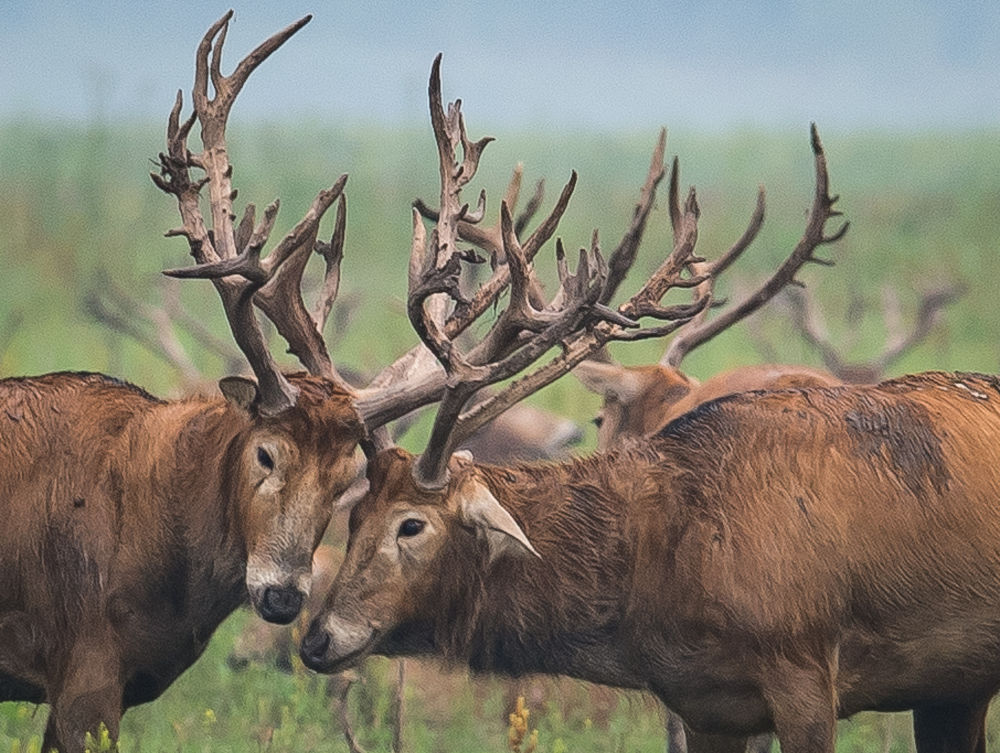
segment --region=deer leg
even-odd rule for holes
[[[914,710],[913,717],[914,737],[918,753],[986,753],[985,720],[989,702],[989,698],[968,704],[959,704],[922,707]]]
[[[763,687],[764,695],[770,707],[782,753],[834,753],[836,732],[836,709],[831,667],[827,664],[820,663],[810,656],[797,661],[787,657],[776,657],[765,670]]]
[[[42,750],[47,752],[54,748],[63,753],[83,753],[87,731],[96,739],[102,722],[107,728],[112,742],[117,740],[122,709],[122,686],[119,663],[113,642],[93,636],[78,640],[72,649],[61,682],[51,693],[51,710],[44,736]]]

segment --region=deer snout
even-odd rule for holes
[[[300,566],[293,569],[278,564],[268,558],[251,557],[247,567],[246,583],[251,603],[258,614],[267,621],[279,624],[287,624],[296,618],[311,590],[312,580],[311,569]]]
[[[304,664],[315,671],[323,673],[332,673],[346,669],[357,664],[372,651],[378,640],[378,631],[370,625],[355,623],[329,613],[313,620],[307,633],[300,646],[300,655]]]
[[[268,587],[264,589],[258,609],[259,614],[267,621],[279,624],[287,624],[294,620],[300,611],[305,597],[303,593],[294,587]]]
[[[300,648],[300,657],[306,667],[318,672],[324,672],[327,664],[327,655],[330,643],[330,636],[314,622],[302,642]]]

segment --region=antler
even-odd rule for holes
[[[845,234],[849,226],[847,221],[831,235],[825,235],[825,225],[828,219],[842,214],[832,208],[839,197],[829,195],[826,159],[815,124],[811,124],[811,142],[814,155],[816,182],[814,198],[804,234],[792,252],[773,275],[744,301],[712,319],[707,320],[708,306],[702,307],[702,313],[675,335],[660,364],[676,368],[690,351],[760,308],[786,286],[800,284],[795,278],[796,273],[807,263],[830,265],[831,261],[816,257],[814,253],[818,247],[836,242]],[[693,272],[707,275],[707,282],[696,291],[696,299],[708,303],[712,298],[714,282],[723,271],[730,266],[753,241],[763,222],[765,202],[764,188],[760,187],[758,194],[757,207],[743,236],[720,258],[707,266],[693,265]],[[677,214],[677,163],[675,159],[671,180],[671,218],[673,223]]]
[[[179,91],[167,125],[167,154],[160,154],[160,173],[150,175],[159,188],[176,196],[183,226],[166,234],[186,237],[197,266],[164,272],[173,277],[211,279],[220,295],[233,335],[258,379],[261,412],[275,415],[295,403],[297,392],[279,370],[267,346],[252,306],[258,304],[288,342],[291,350],[310,372],[326,377],[350,390],[333,366],[323,342],[321,328],[336,291],[343,240],[345,209],[343,190],[347,175],[341,176],[333,186],[319,193],[303,219],[261,260],[261,252],[269,238],[279,206],[277,199],[266,208],[260,223],[256,223],[254,204],[248,204],[239,224],[234,227],[232,173],[225,138],[225,128],[232,105],[251,73],[291,36],[312,19],[308,15],[269,38],[244,58],[229,77],[221,74],[221,57],[232,10],[209,28],[197,49],[192,115],[181,124],[182,95]],[[325,211],[340,198],[340,205],[332,246],[338,250],[329,252],[325,284],[315,318],[309,314],[301,297],[301,277],[310,254],[316,248],[319,225]],[[187,147],[187,137],[196,120],[201,124],[202,152],[193,154]],[[212,227],[209,231],[200,210],[200,190],[208,185]],[[205,177],[192,181],[189,168],[202,169]],[[209,96],[209,79],[215,95]]]
[[[962,284],[952,284],[935,288],[922,294],[917,305],[915,322],[908,332],[903,329],[898,297],[891,288],[883,289],[883,319],[887,333],[886,345],[880,353],[866,362],[849,362],[833,344],[808,289],[789,289],[788,296],[791,306],[793,321],[808,343],[818,350],[825,365],[833,374],[847,382],[872,383],[882,378],[890,365],[926,338],[940,318],[941,312],[945,307],[957,301],[967,290]]]
[[[441,182],[440,210],[429,209],[422,201],[414,201],[414,245],[419,244],[419,251],[411,254],[411,281],[432,270],[439,278],[434,285],[457,286],[458,267],[463,259],[472,260],[476,255],[457,250],[459,240],[471,242],[488,252],[495,262],[492,276],[470,297],[459,296],[457,305],[449,311],[448,287],[427,294],[429,322],[438,336],[453,340],[464,332],[491,307],[510,283],[511,275],[505,255],[500,224],[487,230],[477,226],[485,212],[485,194],[481,192],[475,212],[460,200],[460,190],[473,179],[483,149],[492,139],[486,138],[474,143],[467,138],[460,99],[444,108],[440,75],[441,55],[437,55],[432,66],[428,89],[431,120],[439,155]],[[432,352],[423,345],[419,345],[378,373],[366,389],[359,391],[355,406],[369,425],[382,425],[440,398],[445,387],[446,376]],[[542,220],[521,247],[528,264],[554,234],[576,184],[574,172],[548,216]],[[518,231],[534,215],[541,200],[539,187],[516,223]],[[520,171],[516,171],[504,198],[516,202],[520,187]],[[416,233],[425,233],[419,217],[421,213],[437,222],[429,241]],[[460,162],[455,151],[460,144],[463,148],[463,156]],[[539,304],[532,281],[533,304]]]
[[[517,402],[550,383],[611,340],[624,340],[663,335],[697,312],[700,304],[666,307],[657,303],[671,287],[698,285],[703,279],[681,277],[694,249],[698,211],[693,191],[686,205],[683,220],[685,231],[667,259],[636,295],[614,310],[599,302],[608,280],[608,270],[600,254],[596,232],[589,251],[582,250],[575,275],[570,273],[561,244],[556,245],[560,287],[551,303],[542,309],[534,308],[528,294],[531,279],[530,262],[514,231],[508,206],[501,204],[501,227],[510,280],[509,304],[480,343],[464,353],[442,328],[436,327],[424,303],[432,293],[448,292],[456,302],[456,309],[466,303],[457,289],[458,257],[447,271],[432,270],[411,261],[411,269],[421,269],[421,274],[411,276],[407,310],[414,328],[445,369],[448,381],[427,446],[414,468],[415,480],[427,488],[438,488],[447,481],[447,464],[453,449],[480,427]],[[525,371],[557,344],[562,352],[483,401],[465,410],[471,396],[485,386],[501,382]],[[425,255],[423,225],[415,212],[413,258],[418,259]],[[636,318],[652,317],[672,323],[641,330]]]

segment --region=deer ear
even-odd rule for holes
[[[598,361],[588,359],[580,362],[573,370],[573,374],[581,381],[585,388],[606,398],[615,398],[624,403],[630,403],[641,394],[642,388],[639,377],[633,370],[617,364]]]
[[[257,402],[259,395],[257,384],[253,381],[244,377],[234,376],[230,376],[220,379],[219,384],[220,391],[229,402],[249,412]]]
[[[489,547],[491,561],[504,552],[508,551],[513,554],[524,556],[528,554],[541,557],[529,541],[524,532],[510,514],[499,502],[487,487],[479,481],[473,480],[464,485],[458,496],[459,511],[464,524],[475,529],[486,536]]]

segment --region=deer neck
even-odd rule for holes
[[[151,446],[145,449],[148,472],[154,486],[149,501],[134,500],[140,519],[140,527],[157,540],[171,542],[164,554],[168,560],[186,559],[185,573],[190,601],[205,599],[205,615],[219,613],[218,620],[222,619],[245,599],[245,574],[246,546],[241,533],[239,501],[234,491],[234,458],[239,452],[239,437],[247,425],[247,418],[223,400],[191,399],[164,404],[150,414],[139,436],[150,438]],[[143,454],[143,448],[134,446],[133,457]],[[188,607],[199,611],[202,605],[192,604]]]
[[[481,468],[482,477],[498,499],[518,521],[541,557],[504,555],[491,563],[483,556],[476,576],[466,580],[464,602],[475,606],[463,631],[443,637],[453,641],[466,640],[467,659],[472,668],[516,675],[534,672],[558,673],[624,687],[640,687],[640,680],[630,671],[619,638],[625,626],[635,549],[626,485],[615,488],[608,456],[596,455],[588,459],[557,465],[538,465],[515,468]],[[444,648],[455,650],[460,646],[453,644]]]

